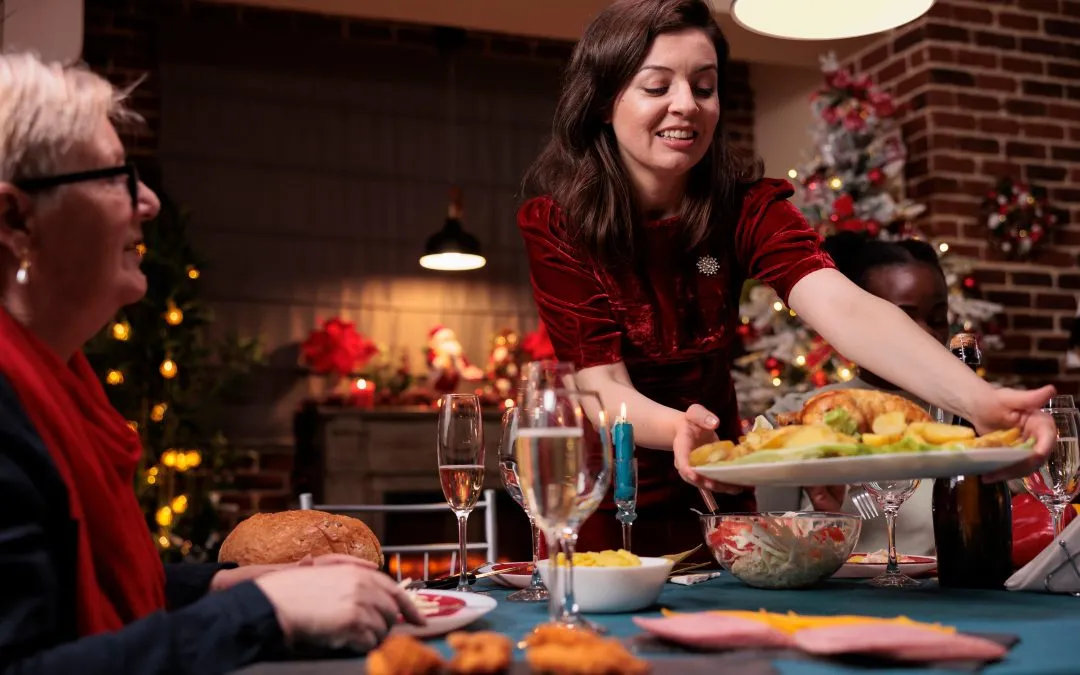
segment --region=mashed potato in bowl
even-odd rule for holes
[[[573,556],[573,563],[575,567],[639,567],[642,563],[639,557],[623,549],[617,550],[608,550],[597,552],[575,552]],[[560,552],[557,557],[558,565],[566,565],[565,554]]]
[[[574,583],[575,599],[583,613],[616,613],[636,611],[652,606],[658,598],[674,563],[667,558],[639,557],[626,551],[603,551],[574,553]],[[550,558],[538,562],[538,567],[545,584],[553,592],[561,593],[562,575],[556,580],[551,573],[556,569]],[[565,564],[565,557],[559,556],[560,567]]]

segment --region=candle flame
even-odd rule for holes
[[[620,420],[625,422],[627,415],[627,411],[626,402],[622,402],[620,408]]]

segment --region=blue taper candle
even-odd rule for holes
[[[634,441],[633,426],[626,420],[626,407],[624,402],[621,408],[620,415],[613,425],[612,432],[613,442],[615,449],[615,502],[636,502],[636,482],[632,464],[634,457]]]

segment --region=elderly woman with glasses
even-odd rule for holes
[[[388,576],[353,558],[329,556],[293,566],[235,568],[222,565],[162,565],[132,489],[141,450],[138,437],[111,405],[81,349],[123,306],[140,301],[148,286],[140,267],[141,224],[157,215],[159,203],[128,161],[113,122],[135,120],[112,85],[85,69],[47,64],[28,54],[0,55],[0,673],[222,673],[275,654],[283,646],[298,642],[369,649],[385,636],[401,614],[412,623],[424,623],[409,599]]]

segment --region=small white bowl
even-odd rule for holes
[[[666,558],[640,557],[641,565],[633,567],[574,567],[574,586],[575,598],[580,610],[585,613],[618,613],[636,611],[649,607],[657,601],[673,565],[673,561]],[[552,566],[549,559],[538,561],[538,567],[545,584],[551,591],[555,588],[550,574]],[[562,592],[561,585],[556,592]]]

